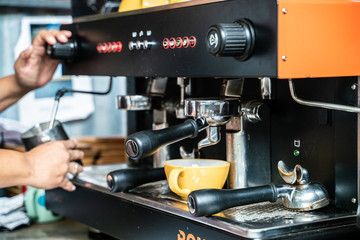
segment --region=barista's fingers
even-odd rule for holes
[[[75,149],[77,146],[77,141],[74,139],[71,139],[63,141],[64,144],[67,149]]]
[[[80,150],[71,150],[67,151],[69,152],[69,161],[72,161],[82,159],[84,158],[84,152]]]
[[[62,141],[65,146],[68,150],[69,156],[69,161],[71,161],[81,159],[84,157],[84,152],[80,150],[75,149],[77,146],[77,141],[72,139],[70,140],[68,140]]]
[[[69,173],[75,176],[80,173],[83,172],[83,167],[79,164],[75,162],[70,162],[69,164],[68,173]]]
[[[74,191],[76,188],[74,184],[70,182],[67,178],[64,178],[62,182],[59,187],[63,188],[65,190],[70,191]]]
[[[71,36],[73,34],[69,31],[65,30],[59,31],[51,30],[49,31],[45,30],[41,30],[35,37],[33,43],[34,46],[44,46],[46,42],[47,43],[51,45],[55,44],[58,41],[64,43],[66,43]]]

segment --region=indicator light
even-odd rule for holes
[[[294,153],[295,158],[296,157],[300,155],[300,151],[298,150],[294,150],[293,155]]]

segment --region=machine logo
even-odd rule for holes
[[[209,43],[211,47],[216,48],[219,42],[218,34],[216,32],[212,32],[209,37]]]
[[[196,237],[192,234],[191,233],[187,234],[180,230],[179,229],[179,233],[177,235],[177,240],[205,240],[207,239],[203,239],[200,237]]]

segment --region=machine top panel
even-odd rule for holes
[[[131,11],[82,17],[74,20],[72,25],[63,25],[63,29],[70,29],[77,38],[78,45],[76,60],[64,63],[64,73],[75,75],[99,75],[145,77],[264,77],[293,78],[355,76],[360,75],[360,63],[357,59],[360,54],[359,31],[354,31],[360,28],[360,3],[348,0],[321,1],[273,0],[231,0],[225,1],[199,0]]]
[[[78,44],[78,55],[75,60],[64,64],[64,73],[75,75],[104,75],[119,76],[152,77],[162,76],[167,77],[256,77],[261,76],[276,77],[277,73],[277,33],[276,29],[277,21],[277,8],[276,1],[270,0],[240,0],[236,1],[212,1],[196,5],[189,4],[184,7],[176,8],[170,5],[142,11],[136,10],[134,15],[130,12],[110,14],[110,16],[101,15],[82,18],[74,21],[73,25],[65,25],[62,29],[70,29],[77,38]]]

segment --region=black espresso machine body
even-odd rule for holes
[[[323,184],[327,189],[330,203],[326,207],[308,212],[300,212],[286,209],[279,205],[264,203],[233,208],[208,217],[195,217],[190,214],[185,202],[169,191],[165,180],[146,184],[124,192],[114,193],[107,189],[106,175],[114,166],[95,166],[86,170],[83,177],[73,180],[78,189],[71,193],[58,189],[46,191],[46,206],[54,212],[81,222],[119,239],[240,239],[245,238],[272,239],[302,238],[321,239],[334,239],[340,236],[358,236],[356,223],[359,197],[358,142],[358,81],[359,69],[337,73],[329,64],[329,72],[308,72],[290,74],[282,68],[283,63],[291,62],[291,56],[282,55],[279,51],[284,38],[280,33],[280,16],[290,13],[275,0],[252,0],[206,1],[199,0],[133,11],[75,18],[73,24],[61,26],[72,31],[74,44],[70,46],[71,51],[57,53],[64,54],[63,73],[72,75],[128,76],[127,95],[144,94],[152,101],[143,111],[128,111],[128,134],[153,128],[157,124],[176,125],[190,118],[178,112],[183,106],[183,99],[236,97],[241,103],[241,109],[255,102],[266,106],[265,116],[256,121],[245,111],[234,114],[229,122],[219,125],[221,139],[218,143],[199,149],[201,158],[215,158],[225,160],[237,157],[239,151],[246,151],[241,154],[245,169],[235,173],[242,176],[243,181],[232,186],[229,178],[227,188],[246,188],[272,183],[279,185],[284,184],[277,167],[280,160],[292,167],[299,164],[309,172],[311,181]],[[186,157],[195,149],[199,141],[204,138],[205,132],[200,132],[196,138],[182,140],[169,146],[167,159]],[[114,167],[119,168],[147,168],[149,162],[155,161],[152,156]],[[244,148],[234,147],[234,135],[242,131]],[[86,177],[94,170],[101,180],[93,182]],[[313,65],[318,63],[316,58],[308,57],[305,61],[314,61]],[[186,153],[179,151],[180,146],[184,148]],[[162,90],[153,89],[160,85]],[[233,31],[242,33],[239,37]],[[159,112],[162,118],[159,122]]]

